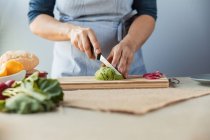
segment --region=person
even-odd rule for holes
[[[157,11],[156,0],[81,0],[29,0],[29,10],[28,14],[30,30],[35,34],[49,40],[55,41],[54,50],[54,54],[52,70],[52,77],[77,76],[94,75],[99,68],[101,64],[99,61],[95,60],[95,55],[102,53],[118,71],[126,77],[131,74],[134,75],[142,74],[146,72],[146,70],[142,55],[141,48],[145,42],[153,32],[155,26],[157,15]],[[57,16],[55,18],[53,10],[57,12]],[[93,47],[93,52],[91,48],[91,47]]]

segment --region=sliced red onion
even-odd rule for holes
[[[10,88],[4,83],[0,83],[0,100],[6,100],[4,99],[8,98],[3,95],[2,94],[2,93],[5,89]]]
[[[41,78],[47,78],[48,73],[44,71],[39,72],[39,75],[37,75]],[[34,73],[30,73],[26,74],[26,75],[25,79],[26,78],[33,74]]]
[[[152,80],[157,79],[159,79],[163,77],[163,74],[161,72],[157,71],[151,73],[147,73],[145,75],[144,73],[143,78]]]
[[[40,71],[42,72],[39,72],[39,77],[42,78],[47,78],[48,73],[44,71]]]

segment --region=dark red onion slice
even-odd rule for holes
[[[42,72],[39,72],[39,77],[42,78],[47,78],[48,73],[44,71],[40,71]]]
[[[5,89],[10,88],[4,83],[0,83],[0,100],[6,100],[4,99],[8,98],[3,95],[2,94],[2,93]]]
[[[144,74],[143,77],[143,78],[152,80],[159,79],[163,77],[163,74],[161,72],[157,71],[154,72],[150,73],[148,73]]]
[[[44,71],[39,71],[39,77],[42,78],[47,78],[48,73]],[[28,73],[27,75],[26,73],[26,78],[33,74],[34,73]]]

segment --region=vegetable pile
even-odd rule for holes
[[[23,114],[35,113],[40,112],[46,112],[51,111],[56,109],[56,108],[63,99],[63,92],[58,81],[54,79],[40,78],[38,72],[35,72],[35,73],[21,81],[8,81],[5,83],[0,83],[0,111],[7,112]]]
[[[97,80],[120,80],[124,79],[122,75],[115,74],[117,73],[112,69],[108,67],[101,67],[97,72],[96,70],[95,77]]]

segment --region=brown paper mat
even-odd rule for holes
[[[80,108],[95,110],[101,111],[114,112],[118,112],[136,114],[144,114],[148,112],[162,108],[171,104],[206,95],[210,94],[210,86],[207,87],[198,85],[199,84],[188,78],[182,78],[180,86],[176,88],[158,89],[129,89],[107,90],[86,90],[66,91],[65,93],[64,102],[64,106]]]

